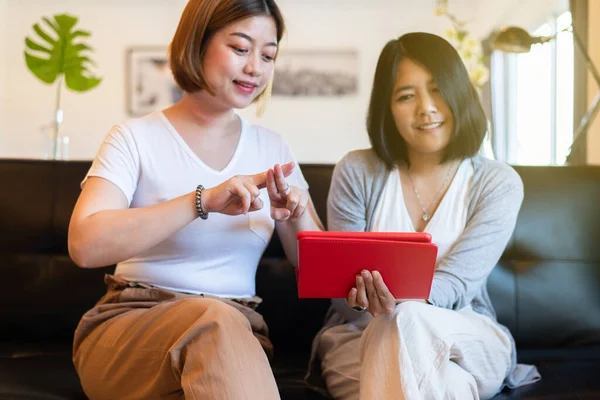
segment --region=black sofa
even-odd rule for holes
[[[600,399],[600,167],[517,167],[525,186],[525,199],[514,235],[489,281],[489,290],[501,321],[511,329],[518,343],[520,361],[538,364],[543,377],[539,383],[499,394],[495,399]],[[104,292],[103,275],[113,268],[84,270],[76,267],[69,258],[67,250],[67,229],[71,212],[80,190],[79,183],[89,167],[89,162],[61,162],[0,159],[0,269],[3,279],[0,292],[0,399],[85,399],[70,360],[72,334],[80,317]],[[307,363],[311,341],[321,324],[328,306],[328,300],[297,300],[294,272],[285,259],[276,236],[265,253],[257,274],[257,292],[265,301],[259,308],[269,325],[277,356],[273,366],[283,400],[323,398],[306,389],[302,380]],[[326,199],[332,171],[332,165],[304,165],[303,169],[319,214],[326,221]]]

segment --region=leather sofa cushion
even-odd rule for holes
[[[516,166],[516,170],[524,182],[525,196],[513,236],[498,265],[492,273],[488,282],[488,289],[500,321],[510,329],[520,347],[556,347],[600,344],[600,168],[590,167],[548,167]]]

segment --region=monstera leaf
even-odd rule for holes
[[[63,76],[66,85],[69,89],[80,92],[84,92],[94,88],[101,82],[101,78],[93,77],[88,67],[95,64],[85,53],[92,52],[92,48],[77,39],[92,36],[89,32],[81,30],[75,30],[78,18],[65,14],[56,15],[51,19],[43,16],[43,20],[51,30],[49,34],[39,23],[33,24],[33,29],[39,37],[37,42],[28,37],[24,40],[27,48],[24,52],[26,63],[31,72],[42,81],[52,85],[57,79]]]

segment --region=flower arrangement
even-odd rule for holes
[[[447,29],[444,34],[445,38],[455,47],[466,67],[471,81],[479,92],[483,86],[489,79],[489,70],[485,64],[481,43],[470,34],[466,28],[466,22],[458,20],[455,15],[448,12],[448,0],[437,0],[436,7],[434,13],[437,16],[447,17],[452,22],[452,27]]]

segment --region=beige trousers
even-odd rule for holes
[[[512,344],[508,335],[489,318],[468,309],[453,311],[418,302],[409,301],[399,304],[391,315],[383,315],[373,319],[368,313],[354,323],[332,327],[323,333],[318,350],[322,363],[322,371],[329,391],[336,400],[474,400],[491,398],[498,392],[511,367]]]
[[[107,274],[108,293],[95,306],[82,317],[74,337],[73,361],[86,395],[92,400],[111,399],[128,400],[143,399],[278,400],[280,396],[266,354],[273,354],[264,318],[253,309],[261,300],[250,301],[210,298],[202,296],[182,294],[161,289],[128,283]]]

